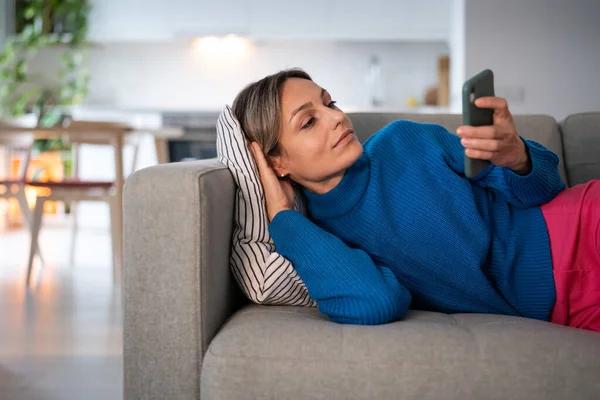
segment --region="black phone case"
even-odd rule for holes
[[[480,126],[493,125],[493,110],[480,108],[476,107],[472,101],[480,97],[494,96],[494,79],[492,70],[486,69],[466,81],[463,86],[462,96],[463,116],[463,125],[476,126]],[[491,163],[487,160],[471,159],[465,155],[465,175],[471,179],[483,171]]]

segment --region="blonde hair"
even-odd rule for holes
[[[311,77],[301,69],[293,68],[278,72],[246,86],[236,97],[232,106],[233,111],[249,141],[254,141],[258,143],[267,157],[279,156],[282,151],[279,140],[281,121],[281,110],[280,91],[284,82],[291,78],[298,78],[312,81]]]

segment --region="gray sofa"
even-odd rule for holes
[[[410,310],[404,320],[381,326],[355,326],[332,323],[316,309],[248,304],[234,282],[228,264],[232,226],[234,183],[227,168],[213,159],[195,162],[161,165],[136,172],[127,182],[125,190],[124,373],[125,399],[237,400],[248,399],[600,399],[600,334],[524,318],[482,314],[445,314]],[[561,157],[561,173],[570,186],[600,177],[600,113],[571,115],[559,124],[548,116],[515,116],[520,135],[541,142]],[[453,132],[460,123],[459,115],[350,114],[361,140],[395,118],[440,123]]]

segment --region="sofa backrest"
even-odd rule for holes
[[[427,123],[435,123],[443,126],[451,132],[455,133],[457,129],[462,123],[462,116],[459,114],[427,114],[405,113],[347,113],[352,121],[358,138],[362,143],[370,136],[381,128],[393,121],[401,119]],[[538,142],[557,154],[560,158],[559,171],[566,184],[568,175],[567,176],[565,169],[564,155],[560,129],[555,119],[549,116],[537,115],[515,115],[514,119],[517,131],[523,137]]]
[[[565,163],[567,166],[567,173],[570,185],[574,185],[586,182],[592,179],[600,179],[600,112],[594,113],[583,113],[570,115],[560,122],[560,126],[563,140]]]

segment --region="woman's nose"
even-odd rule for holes
[[[336,108],[334,109],[330,109],[331,111],[330,116],[331,114],[331,119],[333,127],[334,128],[336,127],[344,121],[345,115],[342,111]]]

